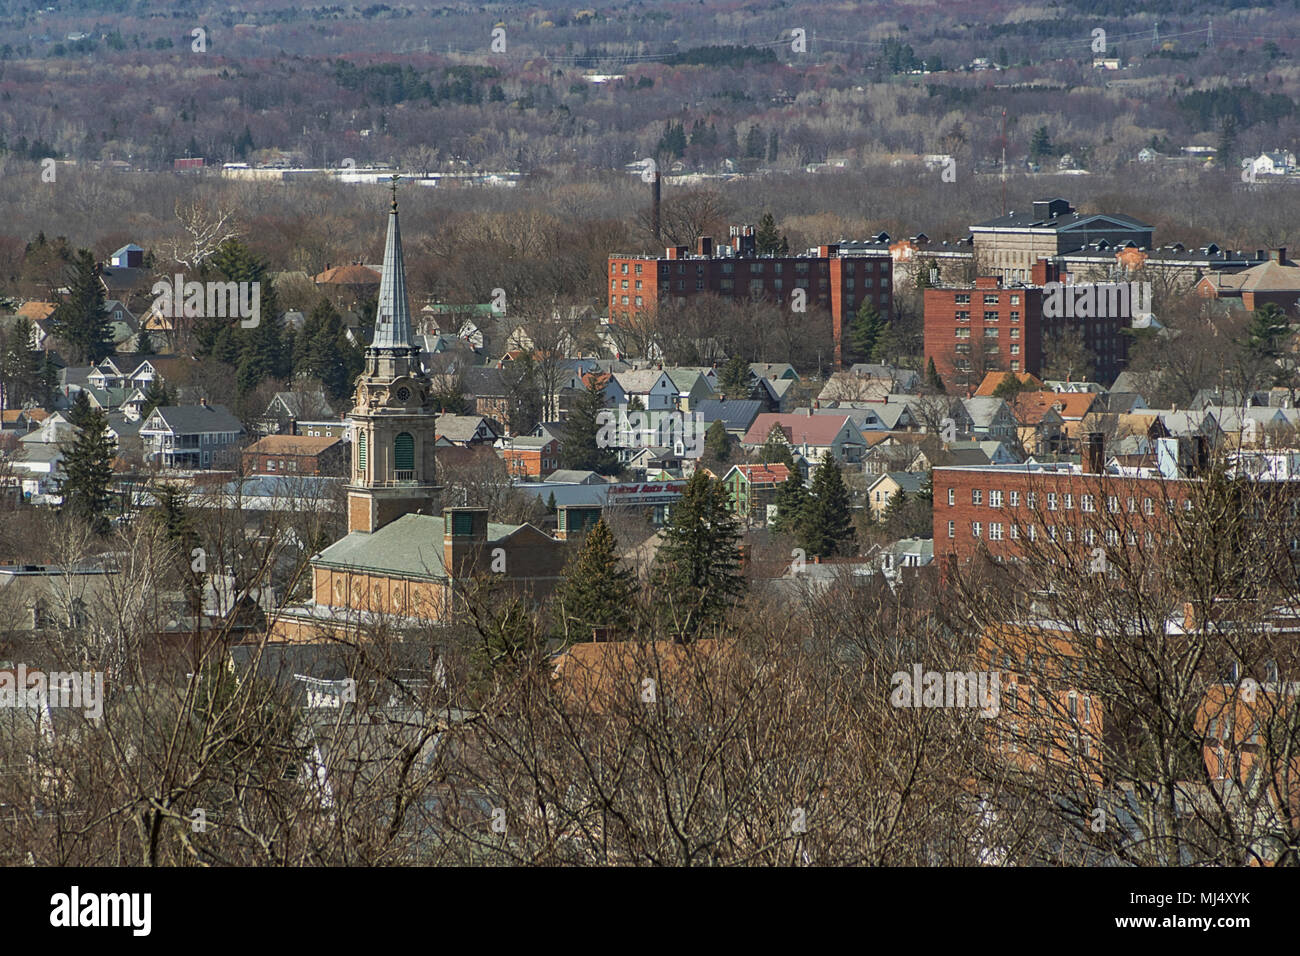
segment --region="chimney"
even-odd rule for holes
[[[1082,464],[1084,472],[1090,474],[1102,474],[1104,470],[1104,433],[1098,432],[1089,432],[1086,438],[1085,451]]]
[[[444,564],[448,574],[455,578],[466,577],[486,567],[490,557],[486,549],[487,539],[488,509],[453,507],[444,509]]]
[[[697,242],[697,250],[699,255],[705,257],[712,257],[713,253],[713,241],[712,237],[704,236],[700,236]]]
[[[296,417],[290,416],[288,423],[288,434],[297,436],[297,425],[298,423]]]
[[[652,188],[652,229],[655,240],[660,242],[661,236],[661,174],[657,169],[654,174]]]

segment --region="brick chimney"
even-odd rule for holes
[[[1104,469],[1104,434],[1100,432],[1090,432],[1086,437],[1083,461],[1083,472],[1090,474],[1101,474]]]
[[[697,249],[699,255],[705,257],[712,257],[713,253],[713,241],[712,237],[706,236],[702,236],[698,238]]]
[[[488,510],[481,508],[454,508],[444,508],[444,564],[449,574],[456,578],[465,577],[488,566],[490,559],[486,546],[487,538]]]
[[[1044,257],[1037,260],[1031,270],[1031,280],[1034,285],[1044,285],[1049,282],[1060,282],[1060,266]]]

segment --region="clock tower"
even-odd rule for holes
[[[392,197],[373,341],[366,351],[365,368],[357,380],[355,405],[351,412],[352,438],[350,481],[347,487],[349,532],[371,533],[406,513],[436,514],[440,489],[435,484],[436,410],[431,395],[432,385],[420,366],[419,349],[413,340],[405,277],[394,176]]]

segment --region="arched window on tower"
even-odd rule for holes
[[[365,431],[358,432],[357,447],[357,464],[358,478],[364,478],[367,460],[367,440]]]
[[[404,432],[397,435],[394,440],[394,459],[395,479],[401,481],[415,480],[414,463],[414,438],[410,433]]]

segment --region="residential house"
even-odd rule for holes
[[[723,398],[705,399],[692,409],[707,430],[715,421],[721,421],[726,432],[738,439],[742,438],[757,417],[763,410],[763,403],[756,400],[730,400]]]
[[[896,471],[879,475],[867,486],[868,504],[873,516],[877,520],[883,519],[892,499],[900,492],[907,496],[914,497],[919,493],[926,483],[926,475],[903,471]]]
[[[491,419],[481,415],[459,415],[443,414],[436,417],[436,440],[438,445],[454,445],[464,447],[481,444],[493,444],[501,437],[499,430]]]
[[[757,417],[742,441],[745,447],[752,450],[763,447],[773,429],[779,430],[792,450],[814,464],[818,462],[826,451],[831,452],[833,459],[840,464],[861,462],[867,445],[849,415],[812,415],[810,409],[800,413],[763,413]]]
[[[676,410],[678,397],[678,387],[662,368],[614,372],[604,388],[608,402],[617,408],[627,406],[635,397],[646,411]]]
[[[768,505],[774,505],[779,487],[792,477],[789,468],[783,463],[765,464],[735,464],[720,479],[726,491],[730,510],[746,524],[767,523]],[[796,475],[793,480],[801,480]]]
[[[282,434],[294,434],[296,423],[303,420],[328,420],[336,415],[323,390],[282,391],[275,393],[258,423],[258,429],[263,435]]]
[[[988,397],[974,397],[961,400],[954,410],[954,416],[957,432],[983,439],[987,438],[1015,440],[1017,433],[1017,423],[1009,405],[1003,399]]]
[[[544,479],[559,467],[559,460],[561,445],[559,438],[554,435],[534,435],[507,438],[502,445],[500,451],[511,477],[538,480]]]
[[[140,430],[147,460],[155,461],[166,468],[189,469],[208,469],[233,463],[236,444],[244,430],[238,419],[223,406],[210,405],[203,401],[199,405],[158,407],[154,410]]]
[[[346,477],[350,452],[348,443],[337,437],[311,437],[288,434],[267,435],[242,451],[243,473],[251,475],[298,475]]]
[[[693,411],[700,402],[713,398],[715,394],[715,385],[711,383],[706,375],[696,368],[677,367],[664,370],[676,389],[676,407],[683,412]]]

